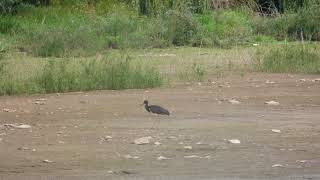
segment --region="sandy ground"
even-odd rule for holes
[[[217,79],[213,76],[210,82],[183,84],[178,84],[173,87],[143,90],[107,91],[11,97],[0,97],[0,179],[193,179],[320,179],[320,81],[310,81],[320,77],[315,76],[276,74],[262,74],[247,74],[243,77],[232,75]],[[171,116],[155,116],[146,112],[140,104],[145,97],[152,103],[164,106],[172,112]],[[152,136],[151,144],[137,145],[132,143],[136,138]],[[21,129],[3,124],[27,124],[32,126],[28,129]],[[272,100],[279,102],[278,106],[265,105],[265,102]],[[241,144],[228,143],[228,139],[239,139]],[[234,97],[241,104],[232,104],[228,101]],[[159,122],[155,129],[151,129],[153,122]],[[281,133],[272,132],[271,129],[279,129]],[[169,159],[157,160],[160,155]],[[267,79],[275,83],[266,83]],[[154,145],[155,141],[162,144]],[[42,162],[48,160],[53,162]]]

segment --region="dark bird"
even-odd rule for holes
[[[169,111],[164,108],[161,107],[156,105],[149,105],[147,100],[146,100],[142,103],[145,105],[145,109],[149,112],[156,114],[163,115],[168,115],[168,116],[170,115]]]

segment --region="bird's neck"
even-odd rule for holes
[[[147,102],[145,105],[145,109],[149,112],[150,112],[149,107]]]

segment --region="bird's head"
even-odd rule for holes
[[[145,99],[142,105],[148,105],[148,101],[146,100]]]

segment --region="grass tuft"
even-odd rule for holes
[[[10,73],[6,72],[6,69],[2,69],[3,76],[0,77],[0,94],[3,95],[24,94],[41,93],[68,92],[77,91],[100,90],[107,89],[118,90],[122,89],[149,88],[161,86],[163,82],[163,79],[159,72],[153,67],[131,60],[130,57],[123,57],[120,59],[116,58],[112,59],[107,58],[90,60],[81,60],[49,59],[38,71],[31,74],[24,74]]]
[[[257,69],[265,72],[280,73],[301,73],[320,74],[320,54],[316,49],[316,45],[308,44],[286,44],[279,47],[279,45],[271,47],[270,49],[262,48],[258,49],[255,54],[254,59],[255,65]]]

